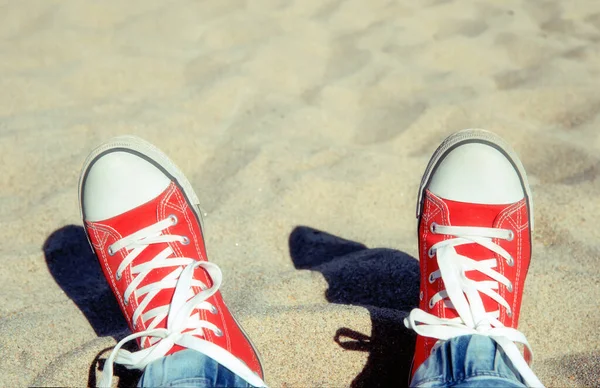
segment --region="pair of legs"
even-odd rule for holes
[[[467,335],[454,338],[445,342],[434,352],[417,371],[412,380],[411,386],[416,387],[526,387],[525,383],[506,355],[493,340],[486,336],[476,335]],[[147,366],[138,384],[139,387],[157,387],[161,386],[176,387],[252,387],[247,382],[212,359],[199,352],[188,349],[157,360]]]
[[[189,182],[178,168],[154,146],[134,137],[120,137],[97,148],[87,159],[80,180],[80,202],[87,235],[133,334],[120,341],[106,362],[100,385],[110,385],[113,362],[145,370],[139,386],[265,386],[262,368],[256,350],[225,304],[218,289],[223,278],[219,267],[207,260],[198,199]],[[524,335],[517,330],[522,293],[531,253],[532,205],[525,172],[514,151],[496,135],[482,130],[466,130],[452,135],[436,150],[426,170],[419,190],[417,209],[421,281],[420,306],[407,317],[404,324],[418,333],[411,386],[446,386],[542,386],[528,366],[532,354]],[[120,348],[134,338],[142,350],[131,353]],[[525,345],[524,358],[515,343]]]

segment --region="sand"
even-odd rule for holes
[[[547,386],[599,386],[600,354],[599,196],[600,180],[600,1],[381,1],[377,0],[49,1],[0,1],[0,348],[0,386],[82,386],[95,383],[97,363],[127,330],[83,235],[77,200],[77,182],[83,160],[95,146],[115,135],[136,134],[161,147],[185,171],[202,200],[209,257],[225,271],[222,292],[262,355],[267,382],[274,387],[405,385],[415,338],[401,323],[418,298],[415,202],[420,177],[434,149],[447,135],[462,128],[477,127],[494,130],[515,146],[530,176],[535,204],[534,257],[526,285],[520,326],[536,353],[533,369]],[[134,383],[137,375],[118,371],[121,386]]]

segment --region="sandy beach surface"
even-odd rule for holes
[[[600,386],[600,226],[600,1],[303,0],[127,1],[0,1],[0,382],[0,386],[92,386],[109,349],[129,331],[83,235],[77,200],[77,183],[83,161],[92,148],[115,135],[138,134],[163,149],[186,173],[202,201],[209,258],[224,270],[223,295],[261,353],[267,382],[274,387],[402,386],[406,384],[415,338],[401,322],[419,300],[415,208],[418,183],[432,152],[447,135],[462,128],[479,127],[496,131],[515,147],[528,171],[535,201],[534,255],[525,291],[520,327],[535,350],[534,370],[547,386]],[[119,385],[134,384],[139,374],[117,369]]]

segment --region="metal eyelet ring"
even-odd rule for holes
[[[433,274],[434,273],[430,274],[429,279],[429,283],[432,284],[435,280]]]
[[[112,256],[116,253],[115,252],[110,245],[107,250],[108,254],[111,256]]]
[[[508,287],[507,285],[507,289],[509,292],[513,292],[513,284],[511,283],[509,283]]]
[[[434,306],[433,299],[430,300],[428,305],[431,310]]]
[[[116,280],[119,281],[121,280],[122,276],[121,274],[117,272],[116,275]]]
[[[507,241],[512,241],[514,238],[514,233],[511,229],[509,232]]]
[[[178,222],[178,217],[173,214],[172,214],[168,216],[168,219],[170,219],[172,223],[172,226],[176,225]]]
[[[190,240],[187,236],[183,236],[181,243],[182,245],[186,245],[190,244]]]
[[[210,313],[211,311],[211,313],[216,315],[218,312],[217,308],[215,306],[211,306]]]
[[[125,306],[127,306],[129,303],[127,299],[124,299],[123,301]]]
[[[216,330],[219,330],[215,332],[216,336],[218,337],[222,337],[224,333],[223,332],[222,330],[218,329]]]
[[[508,317],[512,317],[512,311],[511,310],[507,310],[507,315]]]
[[[422,301],[424,296],[423,291],[420,291],[420,293],[419,297],[420,301]]]
[[[436,253],[436,248],[435,250],[432,246],[428,251],[428,253],[427,253],[429,258],[433,258],[434,257]]]
[[[515,263],[514,259],[511,257],[510,256],[510,260],[507,261],[508,266],[513,267]]]
[[[430,232],[435,234],[436,232],[437,223],[433,222],[430,226]]]

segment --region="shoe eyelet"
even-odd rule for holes
[[[435,280],[433,274],[434,273],[430,274],[428,279],[430,284],[433,284]]]
[[[434,306],[433,299],[431,299],[428,304],[428,305],[431,310]]]
[[[219,312],[218,311],[216,307],[215,306],[211,306],[210,312],[215,315]]]
[[[431,233],[436,234],[437,223],[433,222],[430,226],[430,231]]]
[[[170,219],[172,223],[172,226],[176,225],[178,223],[178,219],[176,215],[172,214],[171,213],[168,217],[168,219]]]
[[[190,240],[187,236],[183,236],[183,238],[181,242],[182,245],[186,245],[190,244]]]
[[[507,241],[513,241],[514,237],[514,233],[511,229],[509,232]]]
[[[109,255],[110,256],[114,256],[115,252],[110,245],[107,250],[107,251]]]
[[[424,296],[423,291],[420,291],[419,300],[422,301]]]
[[[217,330],[215,333],[216,336],[218,337],[222,337],[224,334],[222,330],[218,329]]]
[[[508,266],[513,267],[515,264],[514,260],[511,256],[510,258],[511,259],[507,261]]]
[[[124,299],[123,302],[126,307],[129,303],[127,299]]]
[[[122,273],[121,275],[118,271],[116,274],[116,280],[119,281],[120,281],[122,277]]]
[[[436,253],[436,248],[435,250],[432,246],[428,251],[428,253],[427,253],[429,258],[433,258],[434,257]]]
[[[512,316],[512,311],[511,310],[507,310],[507,315],[510,319]]]
[[[508,287],[507,285],[507,290],[512,293],[513,291],[513,284],[511,283],[509,283]]]

